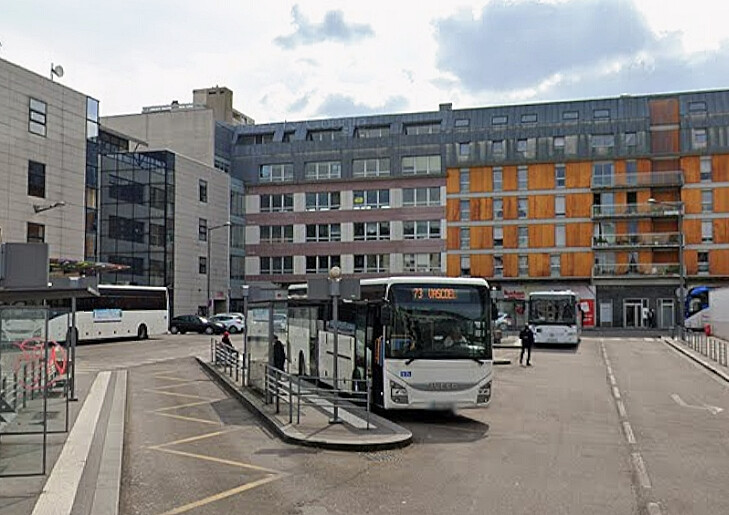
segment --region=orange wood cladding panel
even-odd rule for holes
[[[697,189],[685,189],[682,191],[682,195],[686,214],[696,214],[701,213],[702,209],[701,204],[701,190]]]
[[[714,209],[712,210],[716,213],[724,213],[729,212],[729,188],[724,187],[724,188],[714,188],[713,199]]]
[[[503,257],[503,273],[504,277],[518,277],[518,254],[505,254]]]
[[[689,219],[691,220],[684,220],[683,225],[683,231],[685,236],[685,240],[687,245],[696,244],[700,244],[702,239],[701,232],[701,220]]]
[[[686,273],[689,275],[693,275],[697,274],[698,268],[698,258],[697,251],[691,250],[687,250],[684,254],[684,265],[686,269]]]
[[[482,227],[479,226],[471,228],[471,249],[486,249],[492,247],[492,227]],[[473,257],[472,259],[472,268],[473,266]]]
[[[533,219],[554,218],[555,211],[554,208],[554,195],[533,195],[528,197],[527,201],[528,207],[528,215],[529,219]]]
[[[447,270],[446,272],[449,277],[459,277],[461,272],[460,265],[460,255],[456,254],[447,254]]]
[[[529,268],[529,277],[546,277],[550,276],[550,258],[549,254],[530,254],[528,258]]]
[[[687,184],[692,183],[696,183],[700,182],[700,158],[697,156],[687,157],[681,158],[681,167],[683,171],[684,177],[684,182]]]
[[[653,253],[650,251],[640,251],[642,252],[638,252],[638,263],[643,264],[651,264],[653,261]]]
[[[518,198],[509,196],[503,198],[503,203],[504,219],[517,219]]]
[[[592,273],[593,254],[590,251],[585,253],[564,253],[561,257],[561,275],[565,277],[590,277]]]
[[[729,243],[729,219],[715,219],[714,222],[714,243],[719,244],[724,244]]]
[[[566,195],[565,203],[566,218],[591,218],[591,208],[593,200],[591,193],[582,193],[580,194],[572,194]]]
[[[715,182],[729,182],[729,155],[715,155],[712,159],[712,180]]]
[[[723,249],[719,250],[715,250],[709,253],[709,263],[710,273],[713,275],[729,275],[729,250]]]
[[[588,188],[591,186],[592,166],[592,162],[576,162],[572,163],[567,163],[565,172],[566,176],[565,180],[566,188]]]
[[[446,192],[450,194],[459,193],[460,191],[460,181],[459,183],[460,175],[460,170],[451,168],[447,169],[446,184]]]
[[[460,227],[447,227],[447,250],[455,250],[460,248]]]
[[[651,151],[656,154],[675,153],[679,153],[680,141],[679,130],[669,130],[665,131],[651,131]]]
[[[517,248],[518,240],[518,230],[517,226],[512,225],[508,225],[503,227],[503,244],[504,248]]]
[[[503,169],[502,179],[504,191],[516,191],[518,186],[517,175],[517,166],[504,166]]]
[[[592,243],[593,225],[589,223],[573,223],[565,225],[566,247],[590,247]]]
[[[471,255],[471,275],[475,277],[488,277],[492,276],[492,259],[490,255]]]
[[[528,227],[529,239],[529,246],[532,248],[537,248],[554,247],[554,224],[533,224]]]
[[[490,220],[492,216],[492,199],[483,197],[484,198],[479,198],[471,199],[470,203],[471,211],[471,220],[482,221],[486,220]]]
[[[459,199],[447,199],[446,204],[446,220],[449,222],[455,222],[460,220]]]
[[[676,171],[681,169],[681,163],[680,159],[676,158],[677,159],[663,159],[652,162],[651,167],[652,171]]]
[[[679,264],[679,252],[680,251],[676,250],[671,252],[654,252],[651,256],[649,252],[649,259],[644,262],[650,263],[663,264]]]
[[[492,181],[492,172],[490,167],[474,167],[470,169],[470,188],[472,192],[487,192],[493,190]]]
[[[655,99],[649,101],[650,119],[652,125],[679,124],[679,102],[677,98],[667,98],[665,99]]]
[[[535,190],[554,189],[555,185],[555,181],[554,164],[537,164],[528,166],[528,186],[530,190]]]

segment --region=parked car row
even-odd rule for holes
[[[242,313],[221,313],[208,318],[197,315],[182,315],[174,317],[170,320],[169,331],[173,334],[184,334],[188,332],[195,332],[201,334],[221,334],[226,331],[233,333],[238,333],[243,331],[245,324]]]

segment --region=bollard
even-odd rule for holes
[[[18,372],[14,371],[13,375],[14,387],[14,393],[13,398],[14,396],[13,407],[16,412],[18,408]]]
[[[300,422],[300,416],[301,394],[301,377],[297,375],[297,424],[301,423]]]
[[[280,410],[280,402],[279,379],[279,373],[278,369],[276,369],[274,374],[275,382],[275,387],[274,392],[276,404],[276,414],[279,414]]]
[[[27,405],[27,363],[23,363],[23,396],[22,401],[23,407],[24,409]]]

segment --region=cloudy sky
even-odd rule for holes
[[[379,0],[355,1],[310,0],[263,2],[259,0],[124,0],[0,0],[0,57],[47,76],[51,63],[64,65],[63,84],[100,99],[102,115],[139,112],[143,106],[192,101],[192,89],[220,85],[234,90],[234,107],[261,122],[399,112],[434,111],[441,102],[452,102],[454,108],[712,88],[729,88],[729,2],[717,0]]]

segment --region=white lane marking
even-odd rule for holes
[[[662,511],[659,504],[654,502],[651,502],[647,504],[647,508],[649,515],[662,515]]]
[[[650,338],[646,337],[645,336],[644,341],[653,341],[654,339],[655,338]]]
[[[622,423],[625,435],[629,444],[634,445],[636,444],[636,440],[631,426],[629,422],[627,421],[623,421]]]
[[[723,411],[723,408],[722,408],[701,403],[701,405],[691,405],[687,403],[677,394],[672,394],[671,397],[676,403],[683,407],[696,409],[700,409],[709,411],[713,415],[717,415]]]
[[[107,371],[97,375],[82,408],[66,441],[55,465],[36,503],[32,515],[38,515],[55,514],[59,515],[71,513],[76,495],[89,453],[96,427],[104,401],[110,379],[111,373]]]
[[[614,397],[616,400],[621,398],[620,392],[617,386],[613,386],[612,388],[612,392]]]
[[[640,483],[643,488],[650,489],[652,485],[648,476],[647,470],[640,454],[636,452],[631,454],[632,461],[637,473],[638,477]]]
[[[617,387],[617,384],[614,376],[611,372],[611,374],[609,374],[609,380],[611,384],[611,386]]]
[[[622,400],[617,400],[616,402],[618,411],[621,418],[626,419],[627,417],[627,413],[625,407],[625,406]]]

